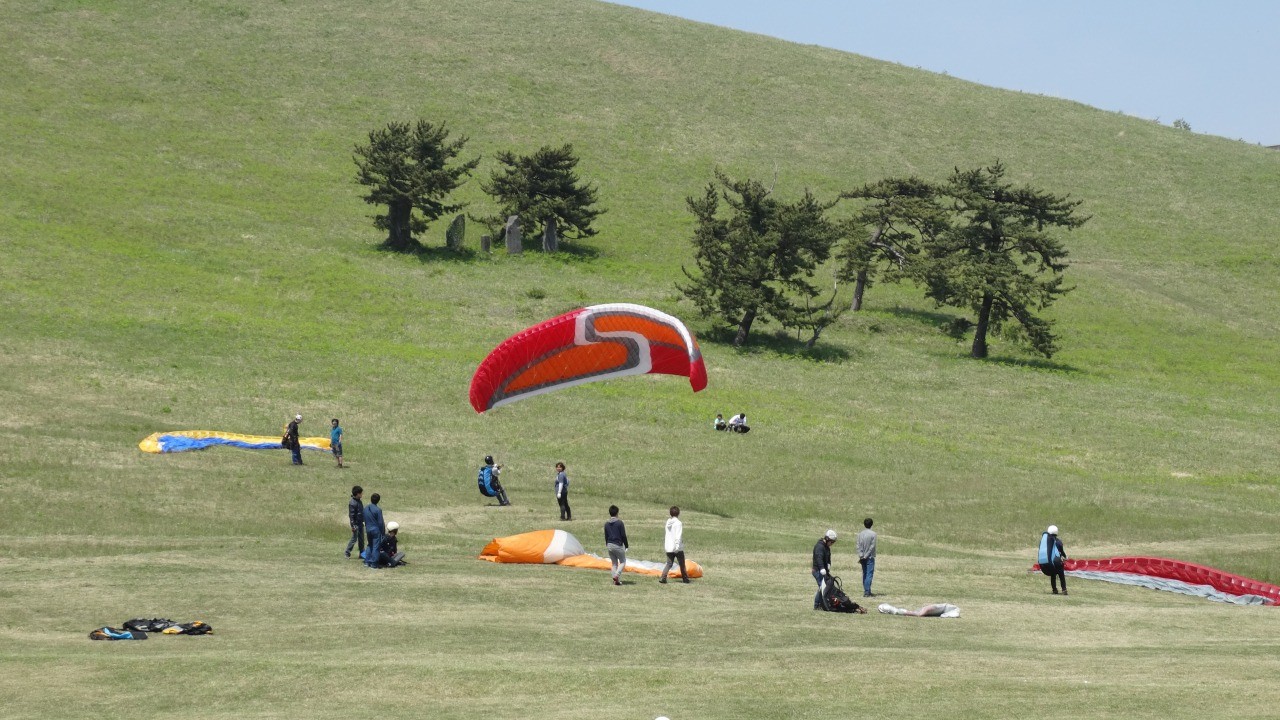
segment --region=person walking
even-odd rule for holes
[[[560,513],[560,518],[563,522],[572,520],[571,510],[568,497],[569,483],[566,473],[566,466],[564,462],[557,462],[555,466],[557,473],[554,486],[557,501],[559,505]]]
[[[343,467],[343,450],[342,441],[344,432],[337,418],[331,419],[330,444],[330,448],[332,453],[336,460],[338,469]]]
[[[377,567],[381,548],[382,537],[385,533],[384,519],[382,510],[379,506],[380,494],[373,492],[370,503],[364,507],[365,527],[368,539],[365,563],[368,567]]]
[[[864,592],[864,597],[876,597],[871,588],[874,574],[876,557],[876,534],[872,529],[873,519],[869,517],[864,519],[864,530],[860,531],[856,537],[856,548],[862,572],[862,581]]]
[[[1058,529],[1056,525],[1050,525],[1042,536],[1039,546],[1037,560],[1042,572],[1051,577],[1051,586],[1053,594],[1059,594],[1057,584],[1060,579],[1062,587],[1061,594],[1068,595],[1065,577],[1065,561],[1067,557],[1062,542],[1058,536]]]
[[[288,423],[286,431],[286,437],[289,448],[292,454],[292,465],[303,465],[299,434],[299,426],[303,419],[302,414],[296,414],[294,419]]]
[[[664,549],[667,559],[659,580],[660,584],[666,584],[669,571],[672,567],[674,562],[678,562],[680,572],[683,583],[691,583],[687,570],[682,535],[682,524],[679,519],[680,511],[679,506],[672,506],[669,511],[670,516],[665,525]]]
[[[348,509],[349,523],[352,534],[345,551],[346,558],[350,559],[352,550],[358,543],[359,554],[363,555],[365,544],[365,527],[362,497],[363,490],[361,486],[357,485],[352,488]]]
[[[610,519],[604,523],[604,530],[606,546],[611,563],[613,585],[621,585],[620,577],[625,568],[626,558],[626,552],[629,546],[623,521],[618,518],[619,508],[615,505],[611,505],[609,509]]]
[[[828,529],[815,545],[813,549],[812,566],[812,575],[818,586],[818,590],[814,597],[814,610],[822,609],[822,596],[826,578],[830,575],[831,555],[831,547],[838,539],[837,533],[832,529]]]

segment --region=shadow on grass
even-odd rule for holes
[[[1083,369],[1067,364],[1052,361],[1048,359],[1004,356],[990,356],[983,361],[992,364],[1041,370],[1071,374],[1088,374]]]
[[[917,322],[923,325],[936,329],[951,325],[955,321],[956,316],[943,312],[923,310],[895,306],[881,311],[887,314],[896,317]]]
[[[827,343],[820,342],[811,348],[807,343],[784,330],[778,330],[771,333],[753,332],[743,347],[733,348],[733,341],[736,335],[736,328],[717,327],[699,335],[699,340],[726,346],[744,354],[757,354],[770,353],[786,358],[795,358],[813,361],[837,364],[849,359],[852,355],[848,349]]]
[[[505,247],[495,246],[490,253],[484,253],[477,249],[465,246],[455,250],[442,246],[422,246],[414,250],[404,251],[391,248],[384,242],[375,246],[376,250],[381,252],[414,256],[423,263],[449,262],[460,263],[468,263],[498,255],[506,255]],[[535,253],[549,260],[565,264],[572,264],[592,262],[600,257],[599,249],[586,245],[566,243],[562,243],[558,251],[553,253],[545,253],[540,248],[525,248],[524,254]]]

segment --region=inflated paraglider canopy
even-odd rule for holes
[[[640,305],[616,303],[578,309],[521,331],[496,347],[482,362],[474,374],[470,389],[470,401],[476,411],[481,412],[539,394],[600,380],[650,373],[685,376],[696,393],[707,385],[706,371],[698,344],[683,323],[671,315]]]
[[[1138,586],[1197,596],[1221,602],[1250,605],[1280,605],[1280,586],[1244,577],[1206,566],[1171,559],[1147,557],[1118,557],[1101,559],[1067,559],[1064,563],[1065,574],[1077,577]],[[1037,563],[1032,570],[1042,569]]]
[[[138,449],[150,453],[169,453],[193,450],[201,450],[218,445],[257,450],[282,450],[281,437],[250,435],[217,431],[193,430],[181,430],[154,433],[141,441]],[[326,437],[299,437],[300,449],[330,452],[330,439]]]
[[[482,549],[480,559],[498,563],[555,564],[588,569],[611,570],[611,560],[587,553],[581,543],[570,533],[557,529],[548,529],[494,539]],[[624,571],[654,576],[660,576],[664,563],[627,559]],[[704,576],[700,564],[687,560],[686,565],[690,579]],[[672,567],[669,577],[681,577],[678,565]]]

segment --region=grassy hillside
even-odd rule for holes
[[[383,7],[320,1],[305,3],[7,2],[0,34],[0,390],[0,569],[0,698],[0,717],[344,717],[357,709],[438,717],[819,717],[856,708],[881,717],[1136,717],[1265,716],[1278,700],[1273,612],[1074,581],[1069,604],[1023,572],[1044,524],[1059,524],[1072,556],[1156,553],[1278,582],[1279,288],[1280,154],[1054,99],[1006,92],[876,61],[593,2],[424,2]],[[846,315],[812,356],[766,328],[745,352],[717,344],[672,286],[690,255],[684,197],[698,192],[714,168],[772,178],[785,196],[809,186],[826,195],[890,174],[937,176],[998,159],[1020,180],[1083,199],[1092,221],[1068,237],[1075,290],[1055,307],[1064,351],[1047,363],[998,342],[991,362],[975,362],[934,327],[948,318],[909,287],[873,287],[866,312]],[[350,148],[388,119],[446,120],[477,155],[572,141],[608,210],[587,252],[445,259],[382,254],[355,181]],[[476,416],[465,401],[470,374],[489,348],[519,328],[576,306],[613,300],[646,303],[685,317],[703,336],[711,386],[696,396],[677,378],[646,378],[582,387]],[[569,463],[578,536],[596,552],[604,507],[622,505],[638,558],[658,559],[664,508],[683,506],[691,554],[709,573],[690,589],[641,581],[620,591],[593,572],[480,564],[473,557],[490,537],[554,525],[551,463]],[[948,599],[965,609],[962,621],[811,617],[807,552],[826,526],[851,536],[868,513],[882,532],[877,589],[901,606]],[[272,434],[296,411],[314,434],[334,415],[348,428],[349,471],[315,458],[295,469],[280,454],[224,451],[145,457],[135,443],[156,429],[191,428]],[[383,494],[415,565],[379,575],[342,561],[344,499],[353,482]],[[217,636],[90,645],[88,630],[141,614],[210,621]],[[511,511],[485,507],[472,487],[476,463],[490,451],[510,466]],[[707,431],[714,412],[749,411],[757,431],[739,439]],[[852,541],[836,545],[837,571],[853,580]],[[475,181],[460,196],[486,209]]]

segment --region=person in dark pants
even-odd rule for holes
[[[1038,563],[1042,572],[1050,577],[1053,594],[1059,594],[1057,584],[1060,579],[1062,588],[1061,594],[1068,595],[1065,577],[1065,561],[1067,557],[1062,542],[1057,536],[1058,528],[1054,525],[1050,525],[1042,536],[1038,552]]]
[[[670,516],[665,525],[664,548],[667,559],[659,580],[660,584],[666,584],[668,575],[674,563],[678,561],[681,578],[683,583],[691,583],[687,570],[682,535],[682,524],[679,518],[680,511],[678,506],[672,506],[669,512]]]
[[[824,535],[814,546],[812,564],[812,575],[818,586],[818,590],[814,597],[814,610],[821,609],[822,605],[822,593],[825,580],[830,573],[831,555],[830,547],[837,541],[837,532],[829,528]]]
[[[560,509],[560,519],[563,521],[568,521],[572,519],[571,510],[568,497],[569,481],[566,474],[566,465],[562,462],[557,462],[555,466],[557,473],[554,487],[558,504]]]
[[[875,567],[876,557],[876,534],[872,529],[873,519],[868,517],[864,521],[864,530],[859,532],[856,538],[856,548],[862,572],[862,580],[864,592],[864,597],[875,597],[871,590]]]
[[[398,551],[398,532],[399,524],[394,521],[386,523],[386,532],[382,539],[377,563],[379,567],[393,568],[405,564],[404,555]]]
[[[287,425],[286,436],[288,440],[288,445],[292,453],[292,463],[295,465],[302,465],[301,450],[299,435],[299,425],[303,419],[302,414],[297,414],[294,419]]]
[[[487,497],[494,497],[498,499],[499,505],[504,507],[511,504],[499,479],[504,465],[495,465],[492,455],[484,457],[484,465],[480,469],[478,475],[478,486],[481,494]]]
[[[368,542],[365,555],[365,564],[370,567],[377,567],[382,540],[385,530],[383,514],[378,504],[381,498],[377,492],[371,495],[371,502],[364,509],[364,524],[368,538]]]
[[[338,469],[343,467],[343,450],[342,441],[344,432],[337,418],[331,419],[330,444],[330,448],[332,453],[336,460]]]
[[[363,491],[361,486],[357,485],[352,488],[348,507],[349,523],[352,534],[345,551],[346,558],[350,559],[352,550],[358,543],[359,554],[363,554],[365,546],[365,532],[362,496]]]
[[[611,505],[609,509],[610,518],[604,525],[606,548],[612,565],[612,579],[614,585],[622,585],[620,578],[625,567],[626,559],[626,552],[629,547],[624,523],[618,518],[619,508],[615,505]]]

